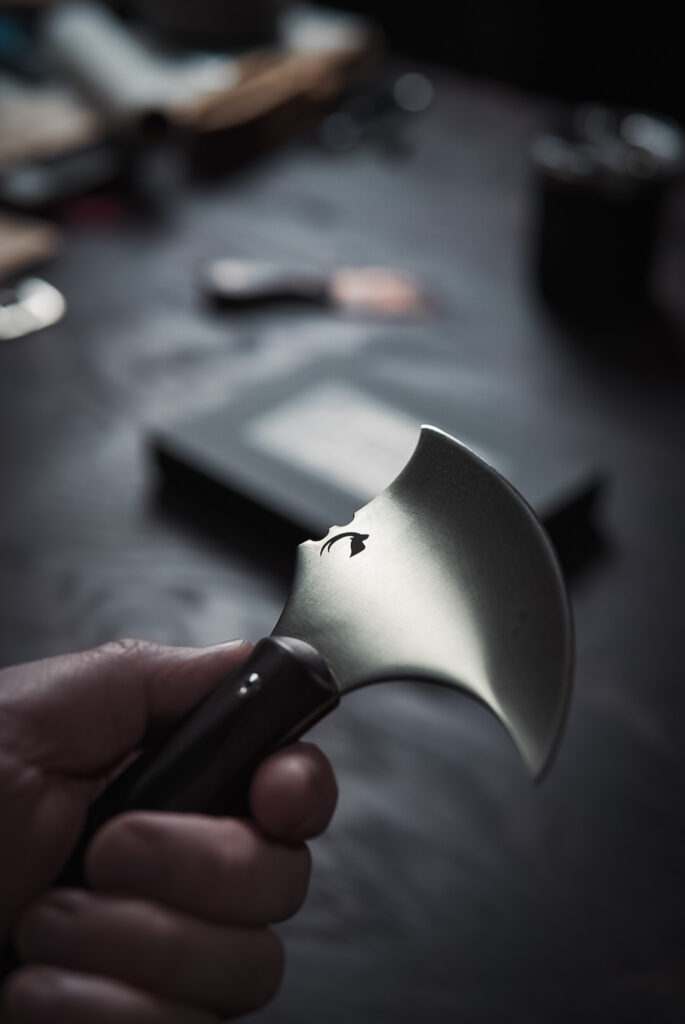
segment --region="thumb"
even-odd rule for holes
[[[0,671],[0,722],[10,723],[9,744],[20,745],[23,759],[50,772],[88,776],[111,767],[141,744],[149,730],[184,715],[247,657],[252,647],[240,640],[205,648],[169,647],[137,640],[122,640],[85,652],[56,657]]]

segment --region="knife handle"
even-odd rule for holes
[[[261,640],[241,667],[221,682],[195,709],[168,733],[148,746],[140,756],[116,778],[92,805],[82,835],[57,885],[84,885],[84,857],[88,845],[95,832],[112,817],[123,812],[141,809],[243,816],[249,814],[248,795],[250,781],[259,763],[276,749],[296,739],[340,702],[339,690],[324,661],[313,647],[297,639],[273,636]]]

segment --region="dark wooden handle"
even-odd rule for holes
[[[111,784],[92,806],[81,838],[57,885],[81,885],[84,880],[84,854],[93,835],[108,819],[128,810],[149,809],[183,812],[243,815],[248,814],[248,789],[254,771],[265,756],[299,736],[337,705],[341,695],[322,658],[312,647],[301,641],[282,637],[271,637],[261,640],[245,663],[223,682],[171,732],[149,747]]]

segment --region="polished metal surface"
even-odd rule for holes
[[[374,682],[411,678],[451,685],[481,700],[504,723],[529,770],[537,776],[547,763],[562,726],[570,688],[572,665],[572,628],[563,579],[547,535],[522,497],[494,470],[468,448],[436,428],[424,426],[412,458],[390,487],[357,512],[349,525],[332,527],[325,538],[300,545],[294,588],[273,633],[307,640],[325,657],[343,693]]]

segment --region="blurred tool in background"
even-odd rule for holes
[[[146,139],[169,135],[173,144],[184,150],[193,168],[218,174],[286,139],[312,124],[342,96],[375,78],[380,50],[379,30],[361,18],[303,5],[207,3],[166,5],[126,4],[127,20],[102,3],[49,3],[28,11],[0,3],[0,111],[4,152],[0,155],[6,175],[10,160],[64,157],[104,139],[115,140],[121,149],[140,149]],[[275,25],[277,32],[259,33],[259,47],[236,45],[248,20],[255,30],[258,23]],[[169,17],[161,19],[184,37],[170,45],[158,22],[164,9]],[[195,20],[205,48],[196,50],[196,35],[187,28]],[[15,141],[13,154],[8,153],[7,131]],[[236,33],[227,31],[236,18]]]
[[[16,215],[0,220],[0,282],[3,286],[3,337],[16,336],[41,326],[41,318],[16,317],[28,295],[35,306],[35,284],[22,285],[21,275],[45,263],[56,251],[57,228],[37,221],[35,215],[47,216],[64,226],[76,223],[107,223],[122,218],[129,200],[174,201],[178,192],[165,186],[193,173],[222,175],[295,136],[310,132],[322,117],[376,80],[382,48],[380,31],[363,17],[277,0],[169,2],[63,3],[0,1],[0,204]],[[167,176],[149,172],[164,165]]]
[[[214,261],[204,267],[200,276],[200,287],[207,298],[223,307],[244,307],[274,302],[321,305],[352,314],[368,314],[386,318],[427,316],[435,307],[435,301],[417,279],[406,272],[383,267],[340,268],[328,272],[311,268],[225,259]]]
[[[49,12],[41,27],[47,61],[117,127],[153,137],[168,132],[187,149],[192,165],[206,172],[218,173],[293,135],[349,88],[374,73],[378,38],[370,25],[361,19],[305,7],[208,3],[185,5],[139,4],[142,21],[122,21],[112,10],[97,4],[66,3]],[[260,35],[260,47],[244,49],[234,44],[245,35],[237,26],[235,37],[228,31],[234,17],[243,25],[274,24],[278,31]],[[158,33],[160,19],[165,29],[174,26],[173,35],[183,37],[184,46],[166,43],[167,32]],[[209,49],[192,49],[199,36]],[[188,26],[196,18],[197,33]],[[263,18],[256,16],[265,7]]]
[[[408,150],[403,127],[433,103],[433,83],[415,70],[392,76],[382,62],[382,33],[364,16],[280,0],[122,0],[115,2],[0,2],[0,204],[15,210],[74,222],[74,202],[94,193],[113,192],[121,206],[127,197],[154,195],[155,203],[173,202],[177,194],[168,182],[225,174],[294,137],[314,137],[333,156],[370,142],[394,157]],[[655,116],[594,106],[579,108],[568,131],[538,139],[532,158],[538,193],[536,267],[542,294],[557,308],[578,312],[627,310],[646,300],[664,196],[685,165],[685,136],[676,125]],[[240,287],[213,272],[204,277],[208,292],[228,303],[245,302],[259,276],[259,299],[296,297],[343,308],[402,314],[426,311],[425,290],[405,277],[336,274],[313,281],[299,269],[275,270],[266,251],[263,270],[252,269]],[[149,172],[164,165],[166,176]]]

